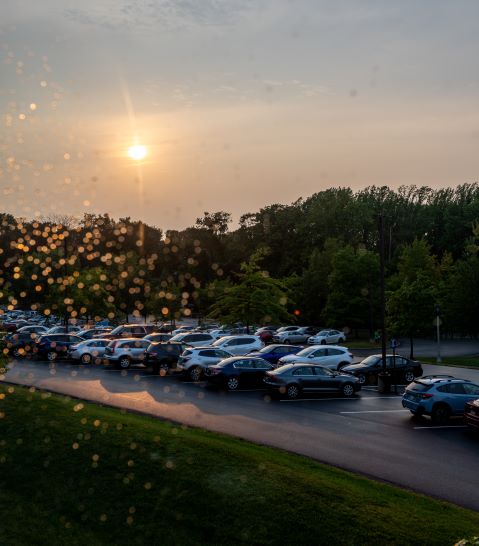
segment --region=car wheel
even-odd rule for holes
[[[118,364],[121,369],[128,369],[130,366],[130,359],[127,357],[122,357],[118,360]]]
[[[167,375],[169,370],[169,366],[168,362],[164,361],[163,361],[159,363],[159,374],[163,376]]]
[[[47,359],[52,362],[55,361],[57,357],[57,353],[54,351],[49,351],[47,354]]]
[[[359,381],[360,384],[363,385],[365,384],[367,379],[365,374],[361,374],[363,373],[359,374],[358,373],[357,377]]]
[[[347,397],[350,397],[354,395],[354,388],[352,384],[350,383],[345,383],[347,384],[343,385],[342,390],[343,395]]]
[[[451,410],[447,405],[443,404],[437,404],[433,409],[431,415],[432,420],[434,424],[443,424],[447,423],[451,414]]]
[[[405,374],[405,378],[406,382],[410,383],[413,382],[415,377],[413,372],[411,371],[407,371]]]
[[[347,362],[342,362],[338,364],[337,369],[339,371],[346,366],[350,364]]]
[[[15,358],[19,358],[23,355],[19,352],[21,351],[17,348],[15,348],[12,353]]]
[[[190,380],[196,382],[200,380],[203,374],[203,369],[199,366],[194,366],[191,370],[190,368],[189,374]]]
[[[234,390],[238,389],[239,385],[239,381],[238,378],[233,376],[233,377],[228,378],[226,383],[228,390]]]
[[[298,398],[301,392],[301,390],[299,386],[293,384],[286,387],[286,394],[289,399],[294,399]]]
[[[81,356],[81,362],[84,364],[89,364],[92,362],[92,358],[90,354],[86,353]]]

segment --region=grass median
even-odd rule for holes
[[[0,389],[0,501],[3,508],[0,529],[0,543],[7,544],[283,544],[452,544],[461,537],[477,534],[479,530],[479,514],[320,464],[306,458],[200,430],[187,428],[146,417],[29,389],[2,385]]]
[[[436,358],[420,358],[421,361],[425,363],[447,366],[460,367],[479,368],[479,355],[474,355],[472,356],[444,357],[441,363],[437,363]]]

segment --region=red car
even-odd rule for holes
[[[466,403],[465,408],[464,417],[467,425],[472,428],[479,429],[479,399],[472,401]]]

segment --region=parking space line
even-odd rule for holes
[[[375,413],[379,413],[400,412],[408,412],[409,410],[402,409],[398,409],[396,410],[370,410],[358,411],[354,411],[338,412],[341,414],[360,414]]]
[[[385,397],[368,396],[364,397],[354,397],[348,398],[344,397],[330,398],[321,398],[307,399],[301,398],[289,400],[288,399],[284,400],[280,400],[280,402],[294,402],[315,401],[319,401],[321,402],[338,400],[347,401],[373,400],[384,399],[393,400],[397,401],[397,399],[390,396]]]
[[[428,430],[443,429],[456,428],[454,429],[464,428],[468,428],[467,425],[450,425],[438,426],[430,425],[432,426],[413,427],[415,431],[416,430]]]

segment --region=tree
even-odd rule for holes
[[[288,297],[287,291],[283,283],[279,280],[271,278],[268,273],[262,270],[258,264],[266,253],[262,248],[251,257],[250,261],[241,264],[241,273],[237,275],[240,281],[236,284],[225,288],[210,309],[209,318],[218,319],[226,323],[232,324],[240,322],[247,326],[247,332],[253,324],[264,323],[279,323],[294,319],[287,310]]]

